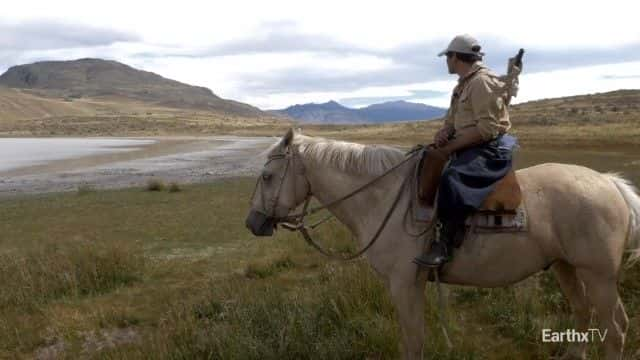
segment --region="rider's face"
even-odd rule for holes
[[[455,63],[457,60],[453,53],[450,52],[446,54],[446,61],[448,69],[449,74],[454,74],[456,73],[455,68]]]

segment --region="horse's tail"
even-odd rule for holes
[[[626,246],[630,253],[630,256],[627,261],[628,264],[632,264],[640,259],[640,197],[637,189],[629,180],[625,179],[618,174],[613,173],[609,173],[604,175],[606,176],[615,184],[628,206],[630,211],[630,220],[627,238]]]

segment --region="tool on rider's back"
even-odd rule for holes
[[[518,52],[515,57],[509,59],[507,67],[507,75],[501,77],[503,81],[505,81],[507,89],[506,94],[506,105],[510,104],[512,97],[516,97],[519,87],[519,76],[522,70],[522,61],[524,53],[524,49],[521,48]]]

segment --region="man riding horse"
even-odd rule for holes
[[[434,137],[435,149],[428,150],[428,156],[424,166],[435,168],[435,181],[438,177],[446,160],[450,160],[447,167],[441,174],[437,188],[437,212],[436,234],[429,251],[414,259],[415,264],[428,267],[439,267],[451,259],[452,249],[459,246],[464,235],[466,217],[479,208],[498,180],[502,179],[512,167],[512,151],[516,143],[515,138],[507,134],[511,126],[507,106],[512,95],[513,76],[519,74],[519,64],[510,63],[511,77],[499,77],[493,73],[481,62],[484,54],[477,40],[467,34],[454,37],[446,49],[437,55],[446,55],[446,61],[449,73],[459,75],[458,83],[453,92],[449,108],[443,126]]]

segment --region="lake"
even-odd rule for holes
[[[93,155],[134,151],[146,145],[153,144],[155,140],[130,139],[118,138],[0,138],[0,172],[12,169],[45,164],[50,161],[84,157]]]

